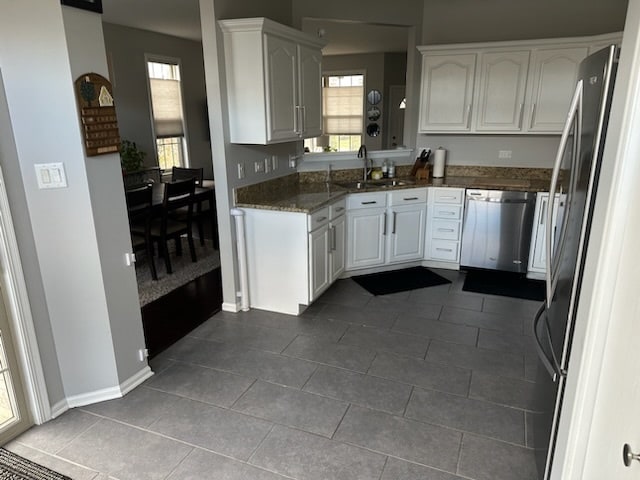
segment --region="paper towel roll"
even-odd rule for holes
[[[434,155],[434,160],[433,175],[431,175],[435,178],[440,178],[444,177],[446,150],[440,147],[441,148],[436,149]]]

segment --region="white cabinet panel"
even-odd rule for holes
[[[300,112],[302,136],[305,138],[312,138],[322,135],[322,87],[321,83],[322,73],[322,53],[319,49],[314,49],[304,46],[298,46],[299,68]]]
[[[522,127],[522,117],[524,109],[526,82],[529,63],[529,51],[515,51],[511,52],[485,53],[481,55],[480,77],[475,120],[475,130],[480,131],[494,132],[515,131],[520,131]]]
[[[309,234],[310,292],[310,299],[313,300],[319,296],[328,286],[330,281],[329,262],[330,243],[329,236],[329,227],[326,225]]]
[[[579,64],[587,55],[588,51],[587,47],[570,48],[537,49],[533,51],[528,102],[529,110],[527,126],[529,131],[538,132],[561,133],[576,84]]]
[[[388,259],[389,263],[408,261],[422,258],[424,250],[424,240],[426,209],[424,206],[416,208],[415,206],[392,207],[391,212],[389,239],[389,252]]]
[[[423,57],[422,76],[419,117],[419,132],[446,131],[469,131],[471,110],[473,101],[473,95],[476,60],[476,54],[451,54],[449,55],[431,55]]]
[[[289,139],[297,128],[297,117],[298,113],[296,109],[298,95],[297,52],[297,47],[295,43],[275,36],[265,35],[267,56],[265,64],[267,71],[267,89],[268,137],[269,141]]]
[[[347,260],[347,268],[352,269],[382,265],[385,260],[386,213],[387,211],[377,208],[354,210],[347,212],[348,229]]]
[[[346,263],[346,215],[342,215],[339,217],[332,220],[329,231],[330,251],[329,265],[330,277],[331,282],[335,281],[342,273],[345,269]]]
[[[458,188],[432,187],[428,189],[428,199],[426,229],[426,244],[424,258],[429,266],[455,269],[459,268],[460,248],[460,243],[462,227],[464,189]]]

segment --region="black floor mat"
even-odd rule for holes
[[[478,270],[471,270],[466,273],[466,276],[462,290],[472,292],[487,294],[504,296],[529,300],[534,300],[541,301],[545,299],[545,283],[542,281],[528,279],[521,274],[506,272]]]
[[[353,280],[374,295],[383,295],[450,283],[451,281],[423,267],[413,267],[406,269],[363,275],[352,277]]]

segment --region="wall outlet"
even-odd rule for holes
[[[295,168],[297,167],[297,163],[298,157],[295,155],[294,154],[290,154],[289,157],[289,167],[291,168]]]
[[[512,151],[510,150],[500,150],[499,153],[498,158],[501,159],[511,159],[512,157]]]
[[[271,160],[272,166],[272,170],[274,170],[274,171],[278,169],[278,156],[276,155],[272,155]]]
[[[264,173],[265,169],[265,163],[261,160],[256,160],[254,163],[255,174],[256,173]]]
[[[148,349],[144,348],[145,349],[139,349],[138,352],[138,358],[140,362],[143,362],[144,361],[148,358],[149,354],[149,353]]]
[[[264,169],[265,173],[269,173],[271,170],[271,159],[269,158],[265,158],[264,161]]]
[[[244,179],[245,175],[245,170],[244,163],[240,162],[237,164],[238,172],[238,179]]]

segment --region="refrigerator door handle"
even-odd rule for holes
[[[545,264],[546,270],[545,274],[546,284],[546,305],[550,306],[555,289],[555,285],[554,276],[552,270],[553,261],[552,256],[553,251],[552,236],[553,215],[555,198],[563,156],[567,146],[574,118],[580,118],[582,107],[582,100],[583,84],[581,79],[577,84],[570,106],[555,159],[549,191],[549,197],[546,215],[546,220],[545,239],[546,243],[545,254]],[[578,131],[574,134],[578,137],[582,133]],[[577,151],[572,153],[577,156]]]
[[[541,306],[535,316],[533,324],[533,333],[535,341],[536,350],[539,358],[542,363],[549,374],[552,378],[555,383],[558,377],[558,373],[554,367],[551,360],[549,359],[544,350],[540,339],[538,335],[538,327],[541,317],[545,313],[546,309],[546,303],[543,302]],[[544,326],[547,328],[547,325]]]

